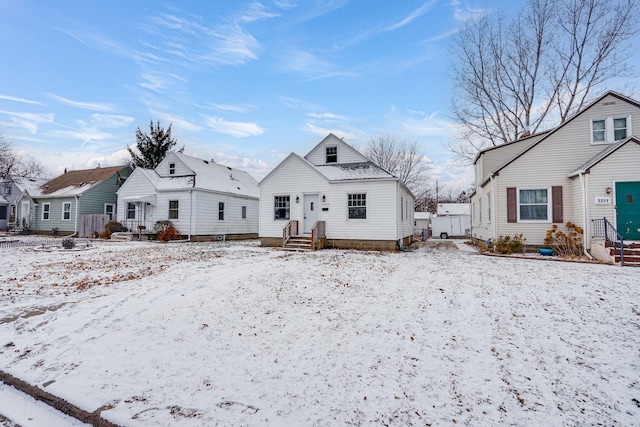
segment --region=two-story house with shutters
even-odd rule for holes
[[[640,140],[633,134],[640,129],[640,102],[615,92],[607,92],[585,108],[554,129],[482,151],[474,158],[476,189],[471,198],[472,210],[472,238],[483,242],[503,236],[512,236],[522,233],[528,246],[543,245],[547,231],[556,223],[562,230],[568,221],[584,230],[583,240],[586,255],[592,256],[594,242],[600,244],[602,237],[597,228],[605,218],[625,240],[640,240]]]
[[[411,244],[413,233],[414,196],[401,180],[372,162],[365,156],[333,134],[329,134],[304,157],[292,153],[285,159],[260,182],[260,238],[263,246],[282,246],[298,249],[315,249],[323,247],[395,250],[399,246]]]

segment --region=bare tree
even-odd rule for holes
[[[0,133],[0,179],[5,179],[10,176],[33,177],[45,177],[48,175],[46,170],[42,164],[35,160],[25,160],[13,150],[12,144],[4,139]]]
[[[638,7],[638,0],[531,0],[509,24],[503,16],[483,16],[458,32],[453,41],[452,75],[455,89],[451,109],[454,119],[460,126],[460,142],[448,148],[461,159],[471,160],[480,149],[515,140],[522,136],[562,122],[584,107],[605,82],[613,78],[626,75],[629,69],[624,57],[628,40],[639,31],[633,20]]]
[[[418,193],[421,187],[424,187],[427,179],[426,175],[429,169],[428,165],[425,161],[425,155],[421,153],[417,142],[399,141],[387,135],[379,135],[371,138],[365,150],[365,155],[376,164],[396,176],[407,185],[414,194]]]

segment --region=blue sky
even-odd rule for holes
[[[135,129],[147,131],[150,119],[168,126],[187,154],[244,169],[260,180],[292,151],[304,155],[331,131],[362,150],[372,136],[384,134],[400,140],[417,141],[433,165],[432,176],[461,191],[472,183],[472,171],[452,165],[452,157],[444,147],[454,138],[448,110],[451,88],[447,73],[451,33],[465,20],[477,13],[512,12],[522,1],[430,0],[426,1],[348,0],[179,1],[0,0],[0,130],[16,151],[45,165],[54,177],[64,170],[121,164],[130,158],[125,147],[135,145]]]

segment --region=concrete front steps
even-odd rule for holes
[[[296,236],[291,236],[283,248],[284,250],[293,251],[313,251],[313,244],[311,236],[298,235]]]

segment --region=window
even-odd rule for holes
[[[348,194],[348,219],[366,219],[366,193],[359,193],[357,194]]]
[[[601,142],[605,142],[606,138],[606,129],[605,120],[592,120],[592,140],[594,143]]]
[[[482,206],[483,206],[482,202],[482,198],[480,198],[479,201],[479,223],[482,224],[482,218],[483,220],[482,213]]]
[[[490,224],[492,220],[492,196],[491,192],[488,192],[487,197],[487,208],[488,210],[487,219]]]
[[[614,136],[614,140],[617,141],[627,138],[627,118],[614,118],[613,121]]]
[[[50,203],[44,203],[43,205],[42,216],[42,220],[46,221],[50,219]]]
[[[218,213],[218,219],[219,221],[223,221],[224,219],[224,202],[219,202]]]
[[[246,206],[242,206],[241,213],[241,217],[242,219],[246,219],[247,217],[247,208]]]
[[[126,218],[129,219],[135,219],[136,217],[136,208],[134,203],[132,203],[128,202],[127,205]]]
[[[108,216],[109,220],[111,220],[113,219],[113,215],[115,208],[116,207],[112,204],[105,204],[104,209],[104,214]]]
[[[401,220],[404,220],[404,207],[405,203],[404,201],[404,197],[401,197]]]
[[[290,196],[274,196],[274,220],[288,220],[290,213]]]
[[[179,215],[178,216],[179,210],[179,201],[175,200],[171,201],[169,201],[169,208],[168,215],[169,219],[178,219]]]
[[[64,203],[63,204],[63,215],[62,219],[65,220],[70,220],[71,218],[71,204],[70,202],[66,202]]]
[[[337,146],[329,146],[331,147],[326,147],[326,163],[337,163]]]
[[[12,185],[10,182],[5,182],[3,188],[3,195],[11,195],[11,191]]]
[[[169,163],[169,174],[171,175],[175,175],[176,169],[176,164],[174,163]]]
[[[8,210],[6,205],[2,205],[1,207],[0,205],[0,220],[6,220],[7,218],[7,214]]]
[[[548,189],[528,189],[524,190],[522,188],[519,192],[519,220],[546,221],[549,219],[549,202]]]

